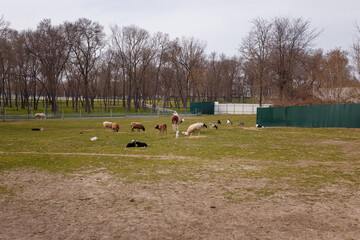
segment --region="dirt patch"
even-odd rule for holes
[[[0,150],[0,154],[26,154],[53,155],[69,155],[90,156],[100,156],[119,157],[140,158],[151,158],[168,160],[169,159],[185,159],[183,160],[189,159],[193,160],[197,158],[191,157],[182,156],[170,155],[145,155],[125,154],[113,154],[91,153],[87,153],[75,152],[77,153],[71,152],[33,152],[35,151],[27,152],[1,152]]]
[[[247,179],[234,175],[231,180],[223,180],[210,182],[148,181],[129,182],[124,179],[118,179],[105,172],[105,169],[95,169],[68,175],[42,172],[32,169],[19,169],[12,171],[7,171],[0,174],[1,191],[0,198],[1,211],[0,218],[1,226],[0,239],[357,239],[360,234],[360,192],[341,189],[336,185],[327,186],[319,192],[300,192],[285,186],[273,186],[272,192],[262,190],[272,182],[267,179]],[[332,194],[332,198],[324,198],[327,194]]]

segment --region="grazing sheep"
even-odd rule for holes
[[[144,143],[138,141],[135,141],[135,142],[138,148],[139,147],[147,147],[147,145],[148,144]]]
[[[104,129],[108,128],[112,128],[113,123],[108,121],[104,121],[103,124]]]
[[[34,117],[36,119],[34,120],[41,119],[46,119],[46,117],[45,113],[36,113]]]
[[[126,147],[136,147],[136,145],[135,140],[132,140],[132,142],[127,144]]]
[[[185,135],[191,136],[190,135],[193,133],[197,131],[198,131],[198,135],[200,135],[200,131],[202,127],[208,128],[207,127],[207,125],[203,123],[197,123],[190,125]]]
[[[134,131],[134,129],[138,129],[139,132],[140,130],[141,128],[144,132],[145,131],[145,127],[140,123],[136,122],[131,122],[131,131]]]
[[[181,124],[186,120],[183,119],[181,119],[180,124]]]
[[[173,116],[171,120],[172,124],[173,132],[177,131],[180,123],[180,119],[176,111],[173,113]]]
[[[230,125],[233,123],[229,120],[231,119],[227,119],[227,124],[231,124]]]
[[[215,124],[211,123],[209,124],[211,128],[213,128],[218,129],[218,128]]]
[[[119,124],[117,123],[113,123],[112,126],[112,128],[114,132],[118,132],[119,130]]]
[[[156,124],[155,129],[161,130],[160,131],[160,133],[162,133],[166,132],[167,134],[167,125],[164,123],[162,123],[157,125]]]
[[[219,120],[217,120],[217,124],[221,124],[221,121]]]

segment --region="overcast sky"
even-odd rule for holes
[[[250,30],[252,20],[258,17],[267,18],[279,17],[302,18],[311,22],[311,29],[324,30],[317,40],[317,47],[327,50],[338,48],[348,51],[355,34],[355,23],[360,24],[360,0],[216,0],[102,0],[0,0],[0,13],[6,21],[10,22],[10,27],[17,30],[36,29],[39,22],[46,18],[51,19],[53,26],[68,21],[73,22],[80,18],[87,18],[103,25],[109,37],[111,23],[121,27],[135,25],[152,33],[160,32],[169,34],[171,39],[178,37],[193,37],[207,43],[206,52],[224,53],[229,56],[235,55],[242,40]]]

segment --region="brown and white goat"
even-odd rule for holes
[[[176,111],[173,113],[173,115],[171,121],[172,123],[172,127],[174,132],[177,131],[180,123],[180,119]]]

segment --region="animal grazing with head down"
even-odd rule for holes
[[[218,128],[215,124],[211,123],[209,124],[211,128],[213,128],[218,129]]]
[[[108,128],[112,128],[113,123],[108,121],[104,121],[103,124],[104,129]]]
[[[145,131],[145,127],[140,123],[136,122],[131,122],[131,131],[134,131],[134,129],[138,129],[139,132],[140,130],[141,128],[144,132]]]
[[[112,126],[112,128],[114,132],[118,132],[119,130],[119,124],[117,123],[113,123]]]
[[[230,124],[231,126],[232,123],[230,119],[227,119],[227,124]]]
[[[162,133],[166,132],[167,134],[167,125],[164,123],[162,123],[157,125],[156,124],[155,129],[161,130],[160,131],[160,133]]]
[[[46,117],[45,113],[36,113],[34,117],[36,119],[34,120],[41,119],[46,119]]]
[[[221,121],[219,120],[217,120],[217,124],[221,124]]]
[[[190,125],[187,130],[187,132],[183,132],[184,135],[188,135],[189,136],[193,133],[197,131],[198,133],[198,135],[200,135],[200,131],[202,127],[208,128],[207,127],[207,125],[203,123],[196,123],[191,125]]]

